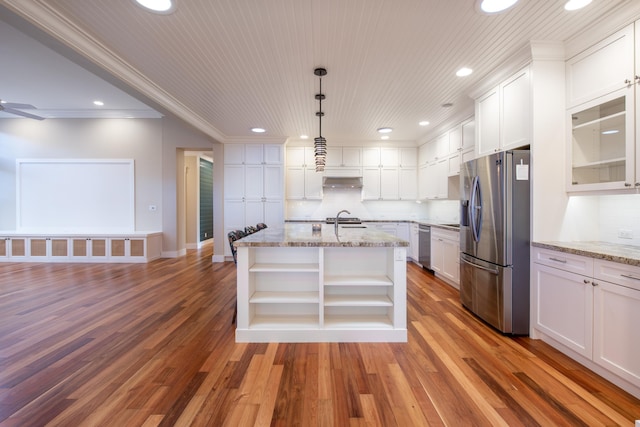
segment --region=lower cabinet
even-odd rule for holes
[[[534,285],[535,327],[557,341],[583,356],[591,358],[593,345],[593,291],[590,278],[574,273],[542,265],[534,265]]]
[[[412,223],[410,226],[410,239],[409,256],[414,262],[418,262],[419,258],[419,225],[416,223]]]
[[[637,327],[640,323],[640,267],[633,266],[556,251],[533,247],[532,322],[536,335],[542,333],[542,339],[570,355],[579,355],[613,375],[606,378],[640,398],[640,331]]]
[[[162,233],[141,233],[125,237],[117,236],[35,236],[22,236],[0,237],[0,261],[11,262],[146,262],[160,257],[162,248]]]
[[[273,341],[304,342],[324,341],[329,342],[403,342],[407,341],[406,318],[406,248],[382,247],[347,248],[335,247],[254,247],[240,246],[238,250],[238,287],[237,292],[238,310],[236,336],[237,342],[269,342]]]
[[[459,287],[460,268],[459,259],[459,232],[457,231],[443,229],[433,226],[431,228],[431,267],[436,274],[455,286]]]

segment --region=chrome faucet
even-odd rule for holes
[[[340,210],[342,211],[338,212],[335,218],[335,224],[334,222],[335,231],[336,236],[338,233],[338,228],[339,218],[340,214],[345,213],[349,214],[351,213],[347,210]]]

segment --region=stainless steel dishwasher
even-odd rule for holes
[[[418,258],[419,262],[423,267],[431,271],[431,239],[430,226],[428,225],[419,224],[419,253]]]

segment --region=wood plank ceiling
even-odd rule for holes
[[[522,0],[506,13],[490,16],[478,13],[472,0],[178,0],[176,12],[166,15],[149,13],[127,0],[0,0],[0,4],[34,22],[30,10],[44,11],[84,37],[92,40],[167,96],[159,101],[169,111],[183,115],[185,110],[216,138],[228,141],[252,137],[251,126],[267,128],[267,137],[296,139],[301,134],[317,137],[317,101],[318,79],[313,73],[314,67],[325,66],[329,73],[323,80],[324,104],[323,137],[343,143],[380,140],[375,129],[385,126],[393,127],[392,141],[421,141],[430,130],[417,125],[420,120],[428,120],[435,125],[471,109],[472,102],[467,93],[497,66],[527,46],[530,40],[566,40],[587,26],[592,25],[632,0],[597,0],[583,10],[568,12],[563,9],[564,0]],[[453,73],[462,66],[474,68],[474,75],[460,79]],[[41,20],[37,25],[52,33],[60,33]],[[454,108],[445,109],[440,105],[451,102]]]

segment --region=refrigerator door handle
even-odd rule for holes
[[[471,189],[471,194],[469,206],[469,215],[471,222],[471,227],[473,235],[474,240],[478,242],[480,238],[480,232],[482,220],[482,205],[480,204],[482,199],[481,192],[479,176],[476,175],[473,179]]]
[[[496,269],[488,268],[475,263],[469,261],[464,258],[461,258],[462,261],[474,267],[481,269],[490,273],[494,275],[498,275],[499,273],[500,272]]]

